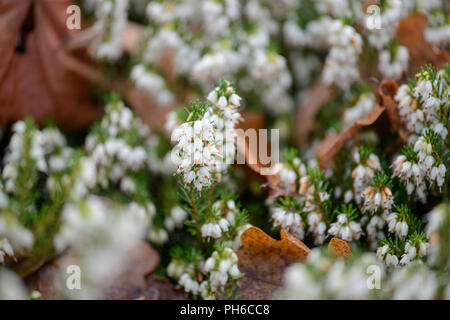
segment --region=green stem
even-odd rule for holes
[[[190,190],[189,188],[190,194],[190,199],[193,215],[195,225],[196,233],[197,240],[200,246],[204,245],[203,244],[202,238],[201,235],[200,225],[198,217],[198,211],[195,202],[194,195],[193,184],[190,184]]]

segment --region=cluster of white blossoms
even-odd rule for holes
[[[224,241],[223,243],[230,247],[238,249],[240,245],[240,236],[250,225],[246,223],[246,219],[242,219],[234,201],[235,200],[219,200],[214,203],[209,214],[207,214],[206,218],[201,227],[202,238],[220,239]]]
[[[79,265],[83,273],[81,290],[65,290],[62,294],[66,295],[71,298],[98,298],[101,293],[101,289],[106,288],[121,271],[129,251],[136,246],[139,241],[145,237],[145,231],[148,227],[150,219],[148,211],[135,203],[120,205],[105,198],[91,195],[83,200],[76,203],[65,203],[62,212],[62,225],[54,239],[54,247],[59,253],[69,246],[72,253],[64,264],[70,265],[74,264]],[[63,266],[62,270],[67,270]]]
[[[227,169],[227,164],[231,163],[235,158],[237,133],[236,135],[235,127],[242,119],[239,109],[240,109],[241,97],[237,95],[233,86],[227,80],[222,80],[219,85],[210,92],[207,97],[208,101],[214,105],[214,108],[208,109],[204,117],[211,119],[209,120],[216,125],[217,130],[221,132],[218,141],[220,149],[225,161],[222,165],[223,170]]]
[[[412,241],[410,240],[406,242],[404,252],[400,260],[400,265],[405,265],[417,258],[422,258],[426,256],[428,251],[429,245],[427,242],[423,241]]]
[[[382,261],[388,266],[397,267],[405,266],[415,260],[419,260],[427,255],[430,246],[423,235],[417,235],[415,234],[408,237],[404,243],[403,250],[402,247],[398,247],[396,243],[386,242],[377,249],[377,257]],[[404,239],[403,237],[399,237],[399,239]]]
[[[280,178],[281,185],[284,189],[290,195],[286,197],[280,197],[276,203],[270,206],[270,212],[274,227],[279,227],[284,228],[301,240],[303,240],[307,232],[312,235],[315,243],[322,244],[326,237],[327,226],[323,218],[324,213],[323,210],[325,202],[329,200],[330,196],[325,187],[320,171],[315,165],[307,167],[299,157],[294,157],[285,162],[278,164],[274,169],[274,174],[277,174]]]
[[[407,70],[409,61],[409,52],[407,48],[403,46],[399,45],[390,50],[388,49],[381,50],[379,54],[378,69],[383,77],[396,80],[400,78],[405,70]]]
[[[395,97],[395,101],[398,102],[398,108],[401,119],[412,135],[412,143],[418,138],[414,135],[422,135],[426,130],[431,129],[443,139],[445,140],[448,134],[448,129],[446,124],[448,120],[445,115],[449,107],[450,99],[449,93],[450,89],[448,83],[449,75],[447,69],[443,69],[438,71],[432,68],[427,68],[416,75],[416,81],[414,85],[409,85],[405,84],[400,86]]]
[[[5,262],[6,258],[15,259],[15,255],[24,251],[31,248],[34,244],[34,240],[33,235],[30,230],[23,227],[17,220],[16,216],[5,212],[0,212],[0,264],[3,264]],[[2,211],[5,209],[1,209]]]
[[[289,111],[293,108],[293,101],[287,93],[292,83],[292,78],[287,68],[287,62],[285,58],[272,50],[266,50],[260,49],[255,51],[254,55],[254,59],[251,63],[250,74],[256,83],[259,83],[261,90],[262,103],[271,113],[278,114]]]
[[[222,232],[222,236],[220,238],[225,246],[229,247],[235,250],[239,249],[242,245],[240,237],[243,232],[251,226],[251,224],[247,223],[247,219],[245,215],[242,214],[242,210],[239,209],[233,199],[224,199],[216,201],[213,205],[213,210],[215,219],[220,227]],[[203,234],[203,226],[202,228],[202,236]]]
[[[167,268],[167,272],[168,276],[176,280],[181,287],[187,292],[195,296],[199,295],[204,299],[215,299],[220,296],[226,286],[233,285],[233,281],[243,277],[237,266],[238,258],[232,249],[224,246],[220,246],[212,252],[211,256],[204,260],[201,256],[197,256],[191,253],[190,260],[182,257],[176,257],[172,259]]]
[[[276,298],[281,299],[345,299],[367,299],[374,298],[379,290],[370,290],[367,285],[367,268],[370,266],[379,266],[381,281],[385,279],[385,273],[383,267],[378,262],[375,256],[369,252],[365,254],[349,260],[335,259],[321,252],[321,249],[313,249],[309,254],[305,262],[293,264],[285,271],[282,288],[276,293]]]
[[[444,49],[449,47],[450,41],[450,21],[448,17],[448,13],[443,10],[442,3],[438,0],[429,0],[427,4],[427,8],[424,10],[428,18],[428,25],[425,31],[424,35],[426,40],[436,46],[436,47]]]
[[[122,43],[122,33],[126,26],[128,13],[129,0],[102,0],[96,2],[95,15],[97,19],[93,27],[98,36],[95,40],[94,47],[94,57],[98,59],[106,60],[114,62],[120,58],[123,52]]]
[[[450,42],[450,25],[448,22],[444,25],[443,25],[436,27],[427,28],[425,31],[425,39],[440,48],[445,48],[449,46]]]
[[[448,228],[450,221],[450,207],[447,203],[443,203],[433,208],[427,215],[426,235],[430,239],[428,251],[428,257],[427,261],[430,265],[435,266],[440,265],[446,269],[447,269],[450,264],[447,253],[448,251],[448,244],[447,235],[449,228]]]
[[[367,223],[366,226],[366,232],[367,238],[369,242],[370,248],[372,250],[376,250],[378,247],[378,243],[379,241],[384,239],[386,236],[384,232],[385,220],[379,215],[373,215],[373,216],[369,218],[370,217],[365,216],[361,219],[361,223],[363,224]]]
[[[326,59],[323,74],[323,81],[327,84],[333,84],[345,91],[349,90],[351,84],[359,79],[358,60],[362,50],[362,38],[353,27],[346,25],[340,20],[336,20],[332,22],[330,29],[330,39],[331,49]]]
[[[407,12],[407,8],[402,0],[387,0],[381,11],[379,16],[374,19],[373,15],[367,15],[366,20],[375,20],[370,23],[365,24],[368,40],[371,46],[376,48],[381,51],[384,48],[386,48],[391,40],[395,35],[400,19],[404,17]],[[380,25],[376,25],[378,21]]]
[[[261,93],[270,92],[262,96],[263,104],[271,111],[278,112],[288,109],[292,104],[292,100],[287,92],[291,85],[291,77],[287,69],[285,61],[281,55],[275,54],[274,59],[266,59],[272,30],[267,29],[268,24],[257,22],[270,20],[272,26],[276,24],[265,6],[255,1],[248,1],[244,5],[235,0],[229,0],[224,2],[192,0],[187,3],[167,0],[160,2],[149,2],[146,11],[150,26],[147,33],[142,64],[151,65],[156,71],[160,70],[167,71],[167,61],[165,57],[170,52],[170,72],[171,76],[187,78],[194,84],[200,85],[204,93],[210,88],[211,84],[218,81],[222,78],[237,80],[237,75],[245,70],[246,76],[241,79],[242,83],[238,87],[245,87],[245,83],[256,81],[259,85]],[[251,30],[244,29],[240,22],[245,17],[257,27]]]
[[[337,299],[341,300],[356,299],[391,299],[395,300],[416,299],[434,299],[441,298],[448,299],[448,283],[443,293],[441,289],[446,282],[440,283],[440,275],[435,271],[419,261],[415,261],[401,268],[386,268],[384,264],[380,264],[375,254],[371,253],[357,254],[353,257],[345,260],[331,257],[318,249],[313,249],[305,262],[293,264],[286,270],[283,281],[283,286],[276,292],[275,297],[279,299]],[[376,271],[380,278],[368,279],[367,274]],[[396,260],[395,256],[390,260]],[[386,256],[390,253],[385,252]]]
[[[130,109],[126,107],[122,101],[112,97],[105,108],[105,113],[100,122],[86,139],[85,145],[88,157],[94,162],[96,174],[91,178],[96,180],[94,183],[102,188],[107,188],[112,185],[118,184],[121,191],[127,194],[135,194],[137,187],[132,174],[141,170],[146,169],[147,163],[148,153],[145,146],[145,142],[149,137],[149,128],[137,117],[133,113]]]
[[[399,155],[393,163],[394,171],[393,175],[399,177],[406,185],[408,195],[411,195],[415,190],[415,194],[422,202],[426,203],[427,186],[427,182],[431,188],[435,184],[438,188],[442,188],[445,182],[446,176],[446,167],[440,158],[441,156],[436,147],[436,141],[441,138],[437,136],[431,131],[426,131],[424,135],[419,137],[415,144],[413,150],[415,154],[411,155],[411,149],[408,155]]]
[[[352,125],[357,121],[369,115],[375,105],[375,95],[371,92],[365,92],[360,95],[357,100],[355,104],[351,107],[345,110],[343,117],[343,122],[345,127],[348,127]]]
[[[0,300],[23,300],[27,298],[26,287],[22,280],[14,272],[4,268],[0,268]]]
[[[418,164],[408,161],[407,157],[403,155],[399,155],[395,160],[393,164],[394,170],[393,175],[398,177],[406,183],[406,187],[408,195],[411,195],[415,190],[415,194],[422,202],[426,202],[426,186],[423,175]]]
[[[355,149],[352,154],[353,155],[353,159],[356,164],[356,166],[352,172],[353,184],[353,191],[355,196],[355,200],[358,205],[361,205],[363,202],[362,194],[369,186],[376,173],[381,171],[380,161],[377,155],[371,153],[367,156],[361,157],[359,150]]]
[[[346,241],[359,240],[362,233],[362,229],[360,223],[353,220],[345,213],[342,213],[337,216],[337,221],[331,224],[328,230],[328,234],[333,235],[337,237]]]
[[[212,222],[208,222],[202,225],[201,230],[203,239],[204,238],[210,238],[219,239],[222,237],[222,233],[224,233],[228,232],[229,227],[229,223],[227,219],[223,218],[221,218],[216,222],[217,221]]]
[[[42,132],[34,127],[30,122],[18,121],[13,125],[13,134],[7,148],[7,152],[3,160],[4,166],[2,173],[5,191],[12,193],[18,192],[19,188],[31,188],[35,182],[36,178],[28,177],[23,181],[18,182],[19,174],[19,168],[23,167],[30,168],[36,168],[36,172],[46,173],[48,170],[48,166],[45,158],[46,154],[44,147],[45,142]]]
[[[41,132],[43,143],[44,152],[47,157],[48,169],[48,173],[50,174],[64,171],[69,168],[71,162],[70,161],[74,150],[68,146],[65,136],[56,128],[44,128]]]
[[[413,9],[412,5],[408,4],[403,0],[388,0],[384,2],[380,1],[373,4],[377,7],[369,6],[366,9],[368,14],[364,14],[360,20],[360,24],[364,25],[364,33],[367,37],[369,44],[378,50],[378,69],[382,77],[393,79],[399,79],[408,67],[409,59],[409,52],[406,47],[398,44],[395,38],[396,33],[400,20],[404,18]]]
[[[306,167],[305,163],[298,157],[296,157],[289,162],[279,162],[275,164],[273,170],[273,174],[277,175],[280,179],[280,185],[287,193],[292,194],[298,192],[300,178],[306,176]]]
[[[169,238],[168,230],[158,226],[153,226],[149,231],[147,236],[148,240],[155,244],[160,245],[161,245],[167,242]]]
[[[399,259],[393,249],[387,244],[386,244],[382,246],[380,246],[377,250],[377,256],[380,260],[385,262],[386,266],[390,266],[397,267],[399,266]]]
[[[303,220],[301,215],[302,211],[296,210],[288,210],[282,207],[278,207],[274,206],[276,207],[271,207],[271,218],[273,219],[273,223],[274,227],[279,227],[283,228],[287,230],[298,238],[303,239],[305,235],[305,224]]]
[[[153,71],[148,69],[144,65],[140,64],[134,66],[131,72],[131,79],[135,82],[137,87],[141,88],[149,92],[153,98],[155,98],[158,105],[163,106],[168,106],[174,103],[174,97],[171,91],[167,87],[164,78],[160,75]]]
[[[197,280],[197,276],[196,272],[198,269],[200,263],[197,261],[193,262],[189,262],[185,261],[182,257],[178,257],[171,260],[171,261],[167,267],[167,275],[177,281],[179,286],[180,286],[188,293],[195,295],[199,294],[200,284]]]
[[[217,146],[219,144],[217,135],[215,129],[215,125],[208,119],[204,117],[204,109],[203,107],[201,113],[198,118],[192,121],[185,122],[174,130],[171,137],[172,141],[177,143],[172,151],[172,160],[177,166],[177,173],[181,174],[186,185],[193,185],[199,191],[205,187],[209,187],[218,171],[219,172],[223,157],[221,151]]]
[[[172,160],[177,166],[177,172],[183,176],[183,180],[185,184],[194,186],[198,190],[211,185],[213,179],[220,179],[220,174],[227,168],[227,164],[231,163],[235,160],[236,145],[235,147],[237,134],[235,128],[236,123],[242,119],[239,110],[241,98],[235,93],[234,89],[228,81],[223,80],[208,96],[209,103],[205,104],[197,102],[192,105],[192,109],[187,121],[174,129],[171,136],[171,140],[177,143],[172,151]]]
[[[237,263],[238,262],[238,258],[234,251],[230,248],[225,248],[218,251],[214,251],[210,257],[206,259],[203,265],[203,273],[209,277],[200,284],[199,290],[203,299],[215,299],[215,294],[220,293],[220,289],[227,285],[231,279],[240,279],[243,275],[239,270]]]
[[[386,186],[370,186],[360,195],[363,197],[364,203],[362,208],[365,211],[371,212],[373,214],[377,212],[380,208],[384,213],[388,213],[391,209],[394,204],[391,190]]]
[[[388,228],[389,233],[394,233],[397,237],[401,239],[405,239],[408,234],[409,230],[409,226],[407,222],[406,220],[405,222],[406,217],[400,213],[394,212],[388,215],[387,215],[385,220],[386,220],[388,227]]]
[[[439,285],[438,275],[421,262],[414,262],[402,268],[396,269],[390,277],[385,291],[390,292],[389,298],[397,300],[423,300],[438,299]]]
[[[176,228],[181,228],[184,224],[188,217],[187,213],[182,207],[178,206],[173,206],[170,211],[169,215],[165,217],[164,222],[164,224],[166,228],[169,232],[173,231]]]

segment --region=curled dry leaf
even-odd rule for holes
[[[401,140],[405,143],[408,139],[408,133],[406,129],[400,120],[399,116],[396,102],[394,101],[394,97],[398,89],[398,86],[396,82],[392,80],[383,80],[379,86],[378,91],[379,97],[380,95],[382,105],[386,108],[386,112],[388,116],[391,125],[397,132]]]
[[[32,117],[39,122],[50,116],[62,127],[70,130],[83,128],[91,124],[98,117],[98,111],[91,98],[88,80],[97,79],[101,76],[88,62],[82,52],[69,52],[62,46],[63,40],[68,36],[80,31],[66,28],[66,8],[74,3],[70,0],[62,0],[58,1],[48,0],[35,1],[31,0],[2,0],[0,4],[0,30],[9,30],[0,34],[0,124],[3,126],[25,117]]]
[[[404,19],[400,21],[397,31],[397,36],[401,44],[405,46],[409,49],[410,57],[410,61],[409,76],[413,76],[418,71],[420,67],[426,64],[432,64],[439,68],[441,68],[445,63],[450,61],[450,54],[448,51],[440,50],[430,43],[426,41],[424,34],[428,21],[427,17],[424,14],[411,14]]]
[[[159,255],[154,249],[145,242],[139,242],[129,253],[127,257],[122,271],[103,292],[102,299],[135,299],[149,291],[151,283],[146,281],[146,276],[155,270],[159,263]],[[70,249],[56,258],[47,263],[41,268],[30,276],[26,278],[26,284],[30,289],[37,290],[42,294],[42,299],[57,299],[61,298],[60,293],[63,292],[65,285],[65,278],[66,274],[64,266],[70,264],[71,258]]]
[[[338,134],[328,137],[322,141],[318,148],[317,155],[320,160],[319,166],[323,168],[328,163],[333,160],[335,156],[341,148],[345,146],[347,142],[355,136],[362,128],[373,124],[380,116],[384,111],[386,107],[382,106],[376,105],[368,116],[362,119],[356,121],[354,124]]]
[[[347,258],[351,256],[351,250],[347,242],[341,239],[336,238],[332,238],[329,243],[328,248],[329,252],[334,256],[338,257]]]
[[[332,98],[332,92],[329,86],[325,85],[320,78],[307,92],[305,96],[302,100],[303,101],[299,107],[297,111],[296,118],[296,129],[298,133],[299,137],[299,141],[300,145],[307,145],[309,135],[314,128],[316,124],[315,117],[320,108],[323,103]]]
[[[310,250],[304,243],[296,238],[284,229],[281,230],[281,240],[279,241],[272,238],[260,229],[252,226],[241,235],[241,239],[243,247],[236,252],[239,258],[239,268],[245,275],[241,282],[240,296],[241,294],[243,299],[266,299],[270,298],[272,293],[282,284],[282,277],[285,269],[288,265],[306,258]]]

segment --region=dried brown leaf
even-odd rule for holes
[[[329,243],[328,248],[329,252],[333,255],[337,257],[347,258],[351,256],[351,250],[347,242],[341,239],[336,238],[332,238]]]
[[[272,294],[281,284],[284,271],[288,265],[306,258],[310,250],[304,243],[296,238],[284,229],[281,232],[281,240],[279,241],[272,238],[260,229],[252,226],[241,235],[241,239],[243,247],[236,252],[239,258],[239,268],[245,275],[242,280],[240,293],[243,299],[266,299],[270,298]]]
[[[427,41],[424,36],[424,32],[428,24],[428,20],[426,16],[422,14],[414,13],[416,14],[411,14],[404,19],[400,21],[397,31],[397,36],[401,44],[405,46],[409,49],[410,57],[410,66],[408,74],[410,76],[414,75],[423,65],[431,63],[432,64],[439,68],[447,62],[450,62],[450,54],[448,51],[440,50]]]
[[[99,114],[90,94],[88,79],[96,78],[100,75],[90,66],[85,56],[79,52],[75,53],[65,50],[62,45],[64,38],[80,31],[76,30],[69,30],[66,26],[66,8],[73,3],[69,0],[54,1],[50,0],[33,1],[29,0],[2,0],[0,4],[0,30],[9,30],[0,34],[0,124],[3,126],[25,117],[33,117],[38,123],[50,116],[61,126],[69,130],[84,128],[92,123]],[[18,43],[23,43],[20,49]]]
[[[318,148],[317,153],[318,158],[319,157],[320,161],[319,165],[323,168],[326,164],[333,160],[335,156],[341,148],[345,146],[348,141],[356,135],[362,128],[373,124],[380,116],[384,111],[386,107],[382,106],[376,105],[368,116],[362,119],[358,120],[351,126],[340,133],[332,136],[328,137],[322,141]]]

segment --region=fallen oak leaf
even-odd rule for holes
[[[281,230],[281,240],[276,240],[272,238],[260,229],[252,226],[241,234],[242,248],[236,251],[239,259],[238,265],[240,269],[245,275],[241,281],[241,287],[239,293],[243,299],[266,299],[270,298],[272,294],[282,283],[282,279],[284,271],[288,265],[305,259],[311,250],[303,243],[284,229]]]
[[[61,46],[63,39],[68,35],[79,31],[66,28],[66,8],[74,3],[69,0],[54,1],[50,0],[33,1],[29,0],[18,1],[12,0],[3,0],[0,4],[0,29],[11,31],[1,33],[0,42],[0,124],[4,126],[14,121],[28,117],[33,117],[38,123],[50,116],[54,118],[59,125],[70,130],[75,130],[84,128],[91,124],[99,115],[99,110],[93,103],[89,88],[90,84],[87,80],[98,75],[88,62],[85,56],[81,53],[68,52]]]
[[[351,126],[346,129],[340,133],[326,138],[320,144],[317,151],[317,155],[320,159],[319,166],[323,168],[331,161],[332,161],[341,148],[345,146],[348,141],[356,135],[362,128],[373,124],[380,116],[384,112],[385,108],[384,106],[376,105],[372,110],[368,116],[362,119],[358,120]]]
[[[329,243],[328,245],[328,249],[331,255],[338,257],[347,258],[351,256],[351,250],[347,242],[341,239],[336,238],[332,238]]]

